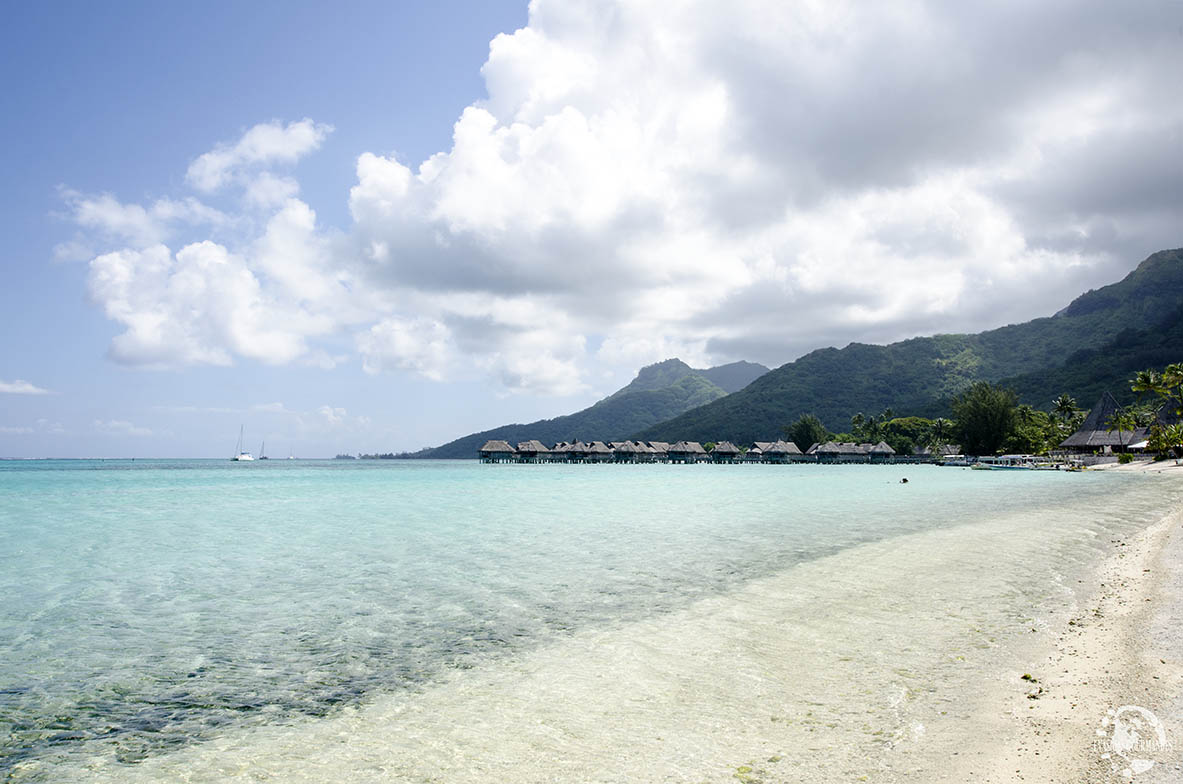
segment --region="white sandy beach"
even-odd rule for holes
[[[1160,522],[1135,535],[1114,542],[1117,551],[1098,568],[1092,593],[1082,592],[1079,610],[1055,631],[1053,646],[1033,666],[1027,694],[1015,696],[1001,704],[992,718],[1007,729],[1002,741],[977,748],[951,780],[1062,782],[1101,782],[1127,780],[1150,782],[1183,782],[1183,509],[1170,509]],[[1111,732],[1103,723],[1108,711],[1130,704],[1148,709],[1162,722],[1168,747],[1138,754],[1104,756]],[[1172,462],[1139,461],[1123,465],[1114,464],[1088,470],[1163,474],[1165,481],[1183,482],[1183,467]],[[1138,774],[1130,770],[1130,759],[1152,760],[1155,766]]]

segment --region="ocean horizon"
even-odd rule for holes
[[[757,747],[765,764],[811,781],[922,768],[948,749],[973,710],[965,694],[973,679],[1018,660],[1054,617],[1072,610],[1082,575],[1122,537],[1155,521],[1180,493],[1150,477],[1101,472],[988,472],[920,465],[855,466],[483,465],[473,461],[266,460],[6,460],[0,467],[0,589],[8,598],[0,612],[0,774],[12,781],[217,781],[256,770],[288,780],[325,780],[330,766],[357,779],[478,780],[532,758],[576,777],[598,770],[597,780],[729,780]],[[827,737],[824,767],[807,741]],[[631,691],[614,693],[610,672]],[[346,725],[349,743],[329,742]]]

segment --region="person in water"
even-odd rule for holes
[[[909,480],[905,477],[900,480],[901,485],[902,484],[907,484]]]

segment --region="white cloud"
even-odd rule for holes
[[[249,205],[264,209],[277,206],[297,196],[299,192],[299,184],[295,179],[288,177],[279,177],[267,172],[263,172],[247,183],[244,198]]]
[[[283,126],[279,121],[256,125],[244,133],[240,139],[232,145],[224,144],[198,157],[189,167],[185,180],[202,192],[213,192],[255,167],[277,164],[293,164],[302,157],[318,148],[333,129],[330,125],[318,124],[306,118]]]
[[[35,432],[34,428],[22,426],[0,426],[0,433],[17,435],[26,434],[31,434]]]
[[[30,395],[46,395],[53,393],[49,390],[41,388],[27,381],[21,379],[17,379],[11,382],[0,380],[0,393]]]
[[[443,381],[482,374],[507,391],[559,394],[577,392],[608,369],[678,355],[697,364],[745,358],[776,365],[812,348],[851,340],[884,341],[924,332],[979,329],[1046,314],[1088,287],[1109,282],[1148,252],[1178,243],[1177,132],[1183,120],[1174,77],[1183,67],[1169,12],[1156,3],[964,7],[955,5],[683,0],[672,7],[633,0],[534,0],[526,28],[495,38],[482,71],[489,95],[459,114],[450,146],[417,165],[369,152],[358,155],[347,230],[325,230],[284,168],[319,147],[331,129],[308,120],[260,125],[193,161],[186,182],[205,194],[237,185],[248,215],[230,218],[191,198],[127,206],[109,196],[73,199],[76,222],[122,244],[91,261],[91,295],[125,331],[112,342],[112,357],[136,365],[227,364],[239,358],[333,366],[328,339],[349,335],[367,372],[403,372]],[[176,241],[175,231],[207,225],[245,227],[246,234],[223,241]]]
[[[140,437],[144,437],[153,435],[153,430],[145,427],[137,426],[130,422],[125,420],[96,420],[92,423],[94,428],[98,432],[110,435],[116,435]]]

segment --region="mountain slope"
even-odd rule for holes
[[[831,430],[847,430],[850,416],[857,412],[876,413],[889,406],[900,412],[921,415],[946,413],[948,399],[974,380],[997,380],[1042,372],[1060,366],[1074,352],[1099,349],[1112,341],[1125,329],[1148,330],[1175,312],[1183,301],[1183,249],[1154,253],[1120,282],[1083,294],[1056,315],[976,334],[942,335],[908,340],[884,346],[853,343],[843,349],[822,348],[765,374],[740,391],[656,425],[634,432],[633,437],[648,440],[730,440],[737,443],[773,437],[803,413],[815,413]]]
[[[1110,342],[1096,349],[1084,349],[1073,354],[1062,365],[1003,380],[999,382],[1019,393],[1020,401],[1038,408],[1049,408],[1051,399],[1064,392],[1075,398],[1079,407],[1088,409],[1108,390],[1122,405],[1135,401],[1136,395],[1130,390],[1130,380],[1140,370],[1151,368],[1160,369],[1168,364],[1183,361],[1183,306],[1157,325],[1147,330],[1125,329]]]
[[[548,445],[564,440],[620,440],[633,432],[725,396],[746,377],[754,377],[768,371],[763,366],[744,362],[702,370],[694,369],[675,358],[643,368],[630,384],[588,408],[572,414],[526,424],[511,424],[468,435],[438,447],[421,451],[409,456],[424,458],[472,458],[488,439],[501,439],[513,444],[530,439],[538,439]],[[711,377],[717,378],[728,386],[712,382]]]

